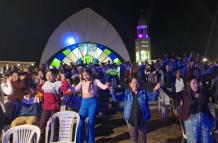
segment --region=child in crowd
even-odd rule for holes
[[[41,135],[40,142],[43,143],[44,143],[45,134],[45,130],[47,122],[51,116],[52,116],[57,112],[60,110],[61,98],[61,91],[60,86],[61,88],[61,83],[60,81],[56,81],[56,76],[55,71],[50,70],[46,73],[46,77],[47,81],[43,84],[42,88],[43,94],[44,92],[43,109],[41,117],[40,125],[41,131]]]
[[[62,101],[61,110],[67,110],[72,108],[74,96],[72,96],[73,92],[72,93],[73,89],[70,83],[69,79],[66,74],[67,73],[62,72],[61,74],[60,72],[60,81],[62,82],[61,89],[62,93],[63,91],[63,96]]]
[[[31,125],[36,124],[37,120],[40,115],[41,108],[39,102],[39,98],[35,96],[35,92],[36,93],[34,88],[29,86],[25,91],[25,93],[23,99],[21,103],[21,109],[17,118],[11,123],[11,127],[14,127],[18,125],[28,124]]]
[[[38,91],[37,95],[39,98],[41,102],[43,100],[43,96],[44,94],[42,89],[42,85],[43,86],[45,82],[45,78],[44,75],[45,75],[43,71],[41,70],[39,70],[38,73],[38,75],[36,76],[34,80],[36,80],[34,82],[36,85],[36,87]]]
[[[104,90],[108,89],[109,87],[109,83],[103,84],[101,83],[99,79],[93,79],[92,73],[90,69],[84,68],[82,71],[81,75],[82,79],[80,83],[75,87],[75,91],[82,90],[82,101],[81,106],[79,112],[80,116],[80,120],[78,130],[78,134],[77,142],[79,143],[83,143],[84,141],[84,136],[83,131],[85,123],[85,119],[88,117],[89,118],[88,123],[88,129],[87,142],[90,143],[94,143],[95,141],[95,134],[94,127],[96,118],[96,114],[98,110],[98,98],[97,89],[98,87]]]
[[[125,101],[124,110],[124,118],[127,124],[129,132],[131,139],[134,143],[146,143],[146,127],[147,122],[150,117],[150,112],[148,104],[148,101],[151,100],[156,99],[158,95],[159,95],[157,91],[160,87],[160,83],[157,84],[154,89],[154,92],[149,92],[145,89],[140,89],[138,79],[134,77],[132,77],[129,84],[130,88],[125,91],[125,96],[124,103]],[[139,137],[139,142],[138,140]]]

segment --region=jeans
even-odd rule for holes
[[[83,98],[82,101],[81,106],[79,112],[80,116],[80,120],[78,128],[77,141],[79,143],[83,143],[84,141],[84,132],[83,132],[85,124],[85,120],[87,117],[89,118],[88,123],[88,128],[87,143],[94,143],[95,141],[95,134],[94,127],[96,119],[96,115],[98,108],[98,102],[97,98],[92,97],[90,98]]]
[[[210,131],[211,127],[213,127],[212,123],[213,123],[209,117],[206,113],[199,113],[195,114],[191,114],[189,118],[185,121],[184,120],[185,126],[185,127],[188,143],[213,143],[213,139],[211,134]]]
[[[40,143],[44,143],[45,141],[45,136],[46,126],[49,119],[51,117],[57,112],[59,111],[56,110],[43,110],[42,113],[40,123],[41,135],[40,139]]]
[[[128,123],[127,125],[131,139],[133,142],[134,143],[145,143],[147,142],[147,138],[146,136],[147,132],[146,125],[143,126],[139,128],[134,127],[130,124]]]

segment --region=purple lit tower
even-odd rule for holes
[[[135,46],[136,50],[135,48],[136,54],[136,62],[139,63],[143,62],[147,60],[151,60],[151,46],[150,37],[148,33],[148,27],[146,23],[143,15],[141,14],[137,27],[137,37],[135,41]]]

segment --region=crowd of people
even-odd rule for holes
[[[36,125],[40,126],[41,132],[40,142],[44,142],[45,138],[45,130],[47,122],[52,115],[59,111],[63,106],[66,110],[71,108],[73,101],[73,96],[81,95],[81,103],[79,111],[80,120],[77,137],[77,142],[84,143],[84,137],[83,130],[86,118],[88,117],[88,132],[87,143],[95,143],[95,122],[98,111],[98,98],[101,94],[100,90],[106,90],[115,101],[117,97],[115,92],[117,88],[122,88],[124,97],[124,120],[126,121],[131,139],[136,143],[142,143],[146,142],[146,125],[151,115],[149,110],[148,101],[153,100],[157,100],[159,95],[160,90],[164,91],[167,95],[173,99],[174,113],[178,118],[184,121],[185,129],[188,136],[188,143],[212,143],[212,136],[209,131],[216,125],[213,125],[215,118],[209,110],[208,103],[218,104],[218,63],[211,61],[202,61],[198,55],[190,54],[182,57],[174,56],[165,56],[154,61],[134,64],[130,62],[125,62],[119,65],[111,63],[93,64],[88,65],[82,64],[78,65],[72,64],[69,65],[63,64],[57,69],[46,69],[45,67],[37,68],[33,68],[25,72],[16,67],[11,69],[6,70],[2,78],[1,87],[2,96],[1,97],[1,105],[5,107],[5,111],[0,111],[0,129],[9,124],[12,127],[24,124]],[[149,83],[155,85],[152,91],[146,90],[144,84]]]

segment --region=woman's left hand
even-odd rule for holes
[[[105,84],[109,89],[111,85],[109,82],[106,82]]]
[[[160,87],[160,83],[158,83],[154,88],[154,90],[159,90],[161,86]]]

